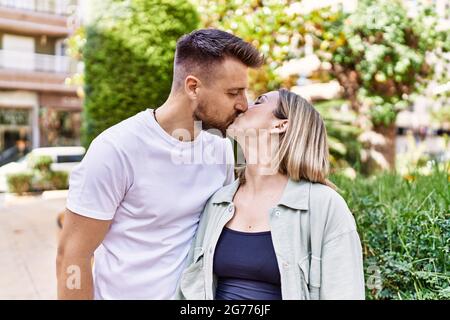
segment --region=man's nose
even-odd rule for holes
[[[246,99],[243,99],[243,100],[235,105],[235,109],[242,113],[247,111],[248,107],[248,103]]]

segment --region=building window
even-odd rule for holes
[[[2,108],[0,110],[0,166],[11,161],[16,161],[30,151],[31,145],[31,124],[30,126],[31,112],[28,110],[22,109]]]
[[[40,108],[40,144],[42,147],[57,146],[75,146],[80,145],[80,135],[81,115],[81,111],[63,111],[51,108]]]

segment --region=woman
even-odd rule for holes
[[[183,299],[359,299],[364,299],[364,282],[361,246],[354,219],[345,202],[326,178],[329,169],[328,150],[325,126],[319,114],[306,100],[291,92],[282,89],[260,96],[245,114],[240,115],[226,131],[241,145],[246,161],[245,169],[234,183],[224,187],[214,194],[205,207],[188,259],[188,264],[179,282],[177,297]]]

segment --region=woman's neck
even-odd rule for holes
[[[270,174],[266,174],[267,167],[256,164],[251,164],[246,166],[245,171],[245,188],[251,195],[263,194],[266,192],[271,192],[284,188],[288,180],[287,176],[278,172]]]
[[[269,134],[261,134],[261,135],[250,137],[239,142],[241,146],[246,162],[245,179],[248,189],[257,192],[269,186],[284,185],[288,179],[286,175],[279,173],[278,166],[277,155],[279,147],[279,141]]]

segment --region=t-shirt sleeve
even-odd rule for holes
[[[232,143],[230,139],[226,138],[225,141],[226,147],[226,166],[227,170],[226,179],[224,183],[224,186],[230,184],[235,181],[235,177],[234,168],[235,170],[234,161],[234,154],[233,147]]]
[[[129,182],[127,171],[124,158],[112,141],[100,135],[91,144],[85,156],[79,165],[75,167],[70,176],[69,185],[69,191],[66,206],[69,210],[77,214],[88,217],[101,220],[112,220],[117,209],[125,195]]]

